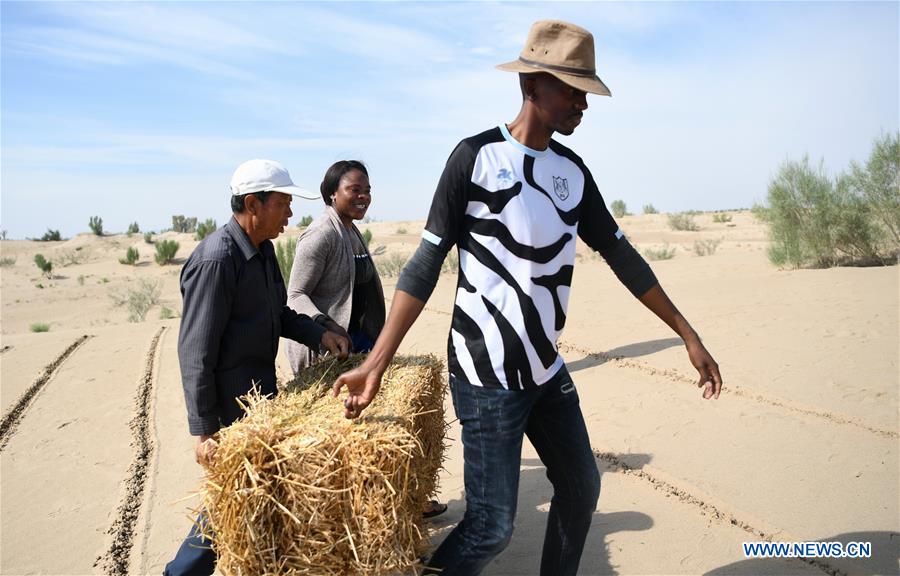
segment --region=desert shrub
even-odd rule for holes
[[[671,249],[667,243],[663,247],[658,249],[654,248],[645,248],[643,252],[646,258],[651,261],[666,260],[674,258],[676,251],[674,247]]]
[[[647,204],[643,206],[643,213],[646,214],[658,214],[658,210],[652,205],[654,204]]]
[[[98,236],[103,236],[103,222],[101,217],[97,216],[91,216],[89,219],[89,227],[94,234]]]
[[[53,230],[48,228],[47,232],[37,241],[61,241],[62,239],[59,230]]]
[[[368,247],[370,244],[373,237],[373,233],[370,229],[366,228],[361,234],[366,247]]]
[[[826,174],[821,161],[817,169],[811,166],[807,156],[801,161],[785,161],[768,186],[767,206],[758,205],[753,208],[754,214],[768,225],[770,242],[768,253],[770,261],[776,265],[826,267],[847,263],[884,263],[890,251],[884,249],[885,229],[881,226],[872,203],[859,189],[860,184],[858,175],[840,175],[834,183]]]
[[[180,246],[178,242],[173,240],[165,239],[155,243],[156,248],[155,261],[161,266],[171,263],[175,256]]]
[[[129,247],[127,250],[124,258],[120,258],[119,261],[121,264],[130,265],[134,265],[138,261],[139,257],[139,253],[136,247]]]
[[[41,254],[36,254],[34,257],[34,261],[36,265],[47,278],[52,278],[52,270],[53,268],[52,261],[48,260]]]
[[[153,233],[149,231],[145,232],[143,237],[146,244],[152,244],[154,243],[153,238]]]
[[[177,318],[178,314],[170,308],[163,306],[160,311],[159,319],[168,319]]]
[[[0,267],[9,267],[13,266],[16,262],[16,257],[3,257],[1,258],[0,259]]]
[[[7,230],[3,229],[1,230],[0,231],[0,241],[5,241],[7,238]]]
[[[313,217],[311,215],[302,216],[299,222],[298,227],[304,228],[309,226],[313,221]]]
[[[672,214],[668,214],[668,223],[671,229],[678,231],[695,231],[699,230],[699,226],[695,222],[692,214],[688,212]]]
[[[34,323],[30,325],[30,331],[32,332],[39,333],[48,332],[50,328],[49,324],[45,323]]]
[[[196,229],[195,238],[198,240],[202,240],[211,233],[215,231],[217,227],[217,222],[213,219],[207,219],[197,225]]]
[[[408,233],[408,232],[407,228],[401,226],[396,229],[395,233],[398,235],[404,235]]]
[[[875,140],[869,159],[864,167],[855,162],[851,162],[851,167],[847,182],[849,186],[866,200],[873,219],[883,228],[887,235],[895,243],[895,249],[900,247],[900,131],[898,133],[883,135]]]
[[[294,261],[297,244],[299,239],[287,237],[283,240],[277,242],[275,247],[276,257],[283,279],[288,282]]]
[[[161,282],[157,280],[151,280],[142,278],[138,280],[136,288],[128,288],[123,291],[112,292],[110,296],[113,300],[116,306],[125,307],[129,313],[128,321],[132,322],[139,322],[144,320],[148,311],[158,302],[161,294]]]
[[[442,265],[442,273],[455,273],[458,271],[459,261],[458,254],[454,251],[449,252]]]
[[[85,276],[83,275],[79,275],[77,278],[77,282],[79,286],[83,286],[84,284]]]
[[[188,218],[182,215],[172,215],[172,230],[176,232],[185,233],[192,233],[196,232],[197,218],[194,217]]]
[[[383,278],[388,278],[398,276],[408,260],[409,256],[395,252],[388,252],[381,257],[375,259],[376,268],[379,274]]]
[[[127,231],[127,235],[130,236],[133,234],[140,233],[140,228],[138,223],[137,222],[133,222],[128,226]]]
[[[713,223],[728,223],[732,221],[732,216],[728,214],[722,213],[715,213],[712,218]]]
[[[65,267],[81,264],[87,260],[87,255],[81,252],[81,246],[72,251],[61,252],[57,254],[57,259],[60,264]]]
[[[617,218],[625,216],[627,213],[627,207],[624,201],[619,199],[612,202],[610,206],[613,216]]]
[[[698,240],[694,242],[693,247],[694,253],[699,256],[705,256],[714,254],[721,242],[721,239],[708,239],[704,240]]]

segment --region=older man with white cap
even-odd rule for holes
[[[444,259],[455,243],[459,252],[459,278],[448,346],[450,391],[462,430],[466,515],[430,558],[426,574],[477,575],[510,542],[516,510],[522,442],[526,434],[545,465],[553,490],[540,567],[542,576],[575,575],[600,491],[600,480],[575,387],[556,345],[565,323],[578,237],[602,255],[622,283],[646,306],[683,338],[690,360],[699,373],[704,398],[718,397],[722,382],[717,365],[694,330],[666,296],[646,262],[630,244],[607,209],[594,180],[581,157],[551,138],[556,133],[571,135],[588,107],[586,93],[610,96],[610,91],[596,75],[593,37],[587,30],[563,21],[536,21],[518,59],[497,68],[518,73],[523,102],[515,120],[461,141],[450,156],[436,190],[420,246],[401,275],[387,321],[372,352],[360,367],[341,376],[335,384],[335,395],[346,385],[345,416],[357,417],[379,390],[382,374],[434,288]]]
[[[282,232],[292,214],[290,206],[293,196],[311,199],[320,197],[294,185],[287,170],[277,161],[254,159],[239,165],[231,180],[231,205],[233,216],[227,223],[199,243],[181,271],[183,309],[178,349],[190,434],[197,436],[196,459],[200,464],[209,464],[215,456],[215,434],[242,416],[238,398],[248,393],[254,385],[264,394],[276,394],[275,363],[280,337],[290,338],[311,347],[324,349],[341,357],[348,355],[349,343],[343,336],[327,331],[305,315],[299,314],[287,306],[287,293],[271,241]],[[208,541],[202,538],[195,526],[165,571],[167,575],[208,575],[214,572],[216,556]],[[206,521],[202,513],[197,525]]]

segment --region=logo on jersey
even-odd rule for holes
[[[566,178],[558,177],[553,176],[553,185],[555,194],[562,200],[566,200],[569,196],[569,190],[567,180]]]
[[[511,170],[505,168],[501,168],[498,172],[496,178],[499,186],[505,188],[511,187],[514,182],[514,175]]]

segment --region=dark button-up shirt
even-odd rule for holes
[[[287,306],[286,290],[271,241],[265,240],[257,249],[235,219],[231,218],[228,223],[200,242],[182,269],[180,282],[183,304],[178,350],[190,431],[192,435],[212,434],[240,417],[242,412],[235,399],[248,393],[255,382],[263,394],[275,393],[275,362],[280,336],[288,337],[317,350],[324,330],[307,316],[297,313]]]

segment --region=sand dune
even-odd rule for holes
[[[669,231],[665,215],[625,216],[619,222],[638,248],[675,248],[674,259],[650,263],[663,286],[701,334],[721,366],[727,386],[718,402],[703,402],[681,342],[622,288],[603,262],[580,245],[566,330],[559,344],[575,380],[602,475],[603,488],[582,564],[581,574],[899,574],[900,520],[898,284],[898,267],[783,271],[768,264],[764,230],[748,212],[734,212],[731,223],[714,223],[710,214],[697,215],[700,232]],[[31,389],[32,393],[1,440],[0,574],[88,574],[126,568],[130,574],[159,574],[189,528],[189,497],[201,478],[186,425],[177,358],[178,319],[159,319],[163,305],[179,314],[178,265],[159,267],[140,235],[99,237],[85,234],[64,242],[3,241],[0,255],[17,260],[0,271],[2,338],[0,342],[0,404],[5,419]],[[487,569],[490,576],[536,574],[551,490],[539,460],[527,441],[523,453],[518,523],[511,546]],[[872,542],[871,559],[823,558],[814,561],[745,558],[740,543],[764,540]],[[401,352],[445,354],[456,277],[444,274],[425,311],[404,342]],[[454,423],[441,490],[451,510],[433,524],[435,543],[462,517],[464,501],[459,430]],[[114,306],[110,294],[137,286],[139,279],[159,281],[163,296],[142,323],[128,323],[126,309]],[[415,249],[423,222],[380,222],[366,225],[386,251],[409,254]],[[55,278],[43,278],[31,259],[40,252],[55,262]],[[691,248],[700,239],[721,241],[714,254],[700,258]],[[117,261],[130,245],[142,252],[138,267],[123,266]],[[197,244],[188,234],[165,234],[181,243],[181,262]],[[29,332],[37,321],[49,324],[49,333]],[[385,279],[386,294],[390,299],[396,279]],[[280,357],[279,375],[288,376],[286,361]],[[146,459],[135,451],[146,440]]]

